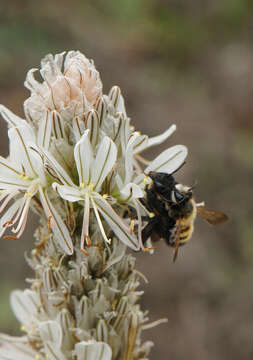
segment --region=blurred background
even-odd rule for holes
[[[172,265],[172,251],[161,241],[153,257],[145,253],[137,255],[137,266],[149,279],[149,285],[141,284],[145,292],[142,301],[142,307],[149,310],[149,316],[152,321],[162,317],[168,317],[168,323],[146,331],[144,337],[156,342],[149,359],[199,360],[252,359],[253,353],[253,243],[253,204],[252,187],[253,165],[253,6],[252,0],[99,0],[95,1],[75,0],[46,0],[42,2],[27,0],[13,0],[0,3],[0,102],[23,117],[23,102],[30,94],[22,86],[27,72],[31,67],[39,67],[40,60],[45,54],[78,49],[94,60],[102,78],[105,94],[114,85],[119,85],[126,100],[127,111],[138,130],[151,136],[161,133],[173,122],[179,129],[166,143],[143,155],[151,159],[166,147],[180,143],[185,144],[189,149],[189,156],[186,164],[178,174],[177,180],[189,185],[197,182],[195,193],[197,201],[205,201],[208,207],[218,209],[228,214],[230,222],[214,229],[198,218],[192,241],[181,250],[176,264]],[[11,312],[9,304],[9,294],[12,289],[27,287],[24,278],[33,276],[24,259],[23,253],[32,247],[32,229],[35,225],[32,217],[30,227],[19,241],[1,240],[0,249],[0,332],[19,334],[19,326]],[[6,156],[8,152],[6,128],[3,119],[0,123],[0,154]]]

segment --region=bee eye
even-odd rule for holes
[[[157,191],[161,193],[165,191],[166,189],[166,187],[161,183],[157,181],[156,180],[155,184]]]
[[[175,202],[179,203],[183,201],[185,197],[184,198],[184,194],[183,196],[179,191],[174,191],[174,196],[176,201]]]
[[[171,198],[172,202],[177,204],[178,203],[182,202],[184,200],[184,196],[179,192],[176,190],[175,190],[171,192]]]

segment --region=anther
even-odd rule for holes
[[[90,184],[88,185],[91,190],[95,189],[94,188],[94,185],[92,184]]]
[[[84,249],[80,249],[81,252],[86,255],[89,256],[89,253]]]
[[[129,230],[130,234],[133,234],[134,230],[134,222],[133,218],[130,222],[130,225]]]
[[[3,239],[18,240],[18,237],[13,235],[6,235],[2,237]]]
[[[151,246],[153,247],[144,248],[144,250],[145,252],[150,251],[157,249],[157,246]]]

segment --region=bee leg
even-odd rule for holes
[[[142,198],[139,199],[139,200],[144,207],[150,212],[152,212],[152,210],[146,201]]]
[[[178,221],[176,234],[175,238],[176,237],[175,249],[173,259],[173,263],[175,263],[176,259],[177,259],[179,247],[180,241],[181,226],[181,222],[179,219]]]
[[[157,221],[156,217],[149,219],[149,222],[147,224],[142,230],[142,241],[144,245],[145,243],[152,234],[154,230],[155,224],[156,226]]]

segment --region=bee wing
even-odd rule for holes
[[[227,221],[228,219],[227,215],[221,212],[220,211],[207,209],[201,206],[197,206],[197,214],[202,217],[205,221],[212,225],[216,225],[221,224]]]

